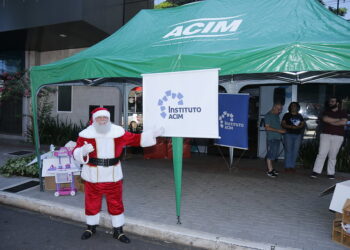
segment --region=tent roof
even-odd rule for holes
[[[85,79],[107,77],[133,77],[140,78],[142,73],[166,72],[213,68],[221,68],[220,75],[307,71],[350,71],[350,23],[330,12],[316,0],[219,0],[207,0],[175,8],[150,10],[143,10],[118,31],[99,43],[83,51],[68,58],[46,65],[32,67],[31,72],[32,89],[37,90],[41,85]]]

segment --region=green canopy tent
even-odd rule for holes
[[[350,23],[330,12],[316,0],[219,0],[206,0],[175,8],[156,10],[143,10],[118,31],[99,43],[71,57],[46,65],[33,67],[30,72],[32,96],[36,150],[39,157],[39,143],[37,123],[37,105],[36,94],[42,86],[75,82],[84,83],[83,79],[123,79],[127,78],[136,80],[142,78],[140,74],[215,68],[221,68],[219,76],[230,76],[240,74],[251,74],[258,77],[264,74],[276,74],[280,72],[293,75],[292,80],[280,74],[279,79],[285,78],[290,82],[300,81],[298,72],[313,72],[313,75],[322,75],[331,72],[346,72],[350,70]],[[177,195],[177,214],[180,215],[180,206],[182,154],[182,138],[174,138],[174,164]]]

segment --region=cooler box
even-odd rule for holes
[[[144,154],[144,158],[147,159],[163,159],[167,158],[167,139],[162,137],[159,137],[158,136],[156,145],[149,147],[145,147],[143,148]]]

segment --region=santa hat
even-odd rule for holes
[[[91,117],[90,124],[92,124],[94,120],[98,117],[103,117],[101,116],[108,117],[110,120],[110,112],[105,108],[104,108],[98,107],[100,108],[95,108],[91,113],[92,116]]]

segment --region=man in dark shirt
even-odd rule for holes
[[[322,171],[325,160],[328,154],[327,174],[329,179],[334,179],[336,160],[337,155],[340,148],[344,139],[344,127],[347,122],[347,113],[339,108],[340,101],[335,97],[331,97],[328,104],[330,108],[324,112],[322,116],[323,125],[320,137],[320,142],[319,151],[316,160],[314,164],[313,172],[310,178],[316,178]]]

